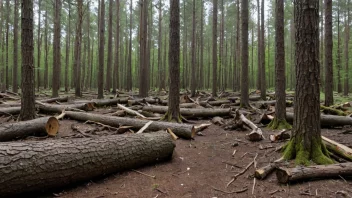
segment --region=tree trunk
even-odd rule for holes
[[[132,0],[130,2],[130,19],[129,36],[129,45],[128,60],[127,77],[127,87],[126,85],[127,91],[132,91],[132,19],[133,17]]]
[[[66,116],[72,119],[81,121],[85,121],[89,120],[115,127],[124,126],[132,126],[136,130],[142,128],[145,124],[149,122],[148,120],[144,120],[128,118],[109,116],[78,112],[66,111]],[[193,125],[182,124],[169,122],[154,121],[148,128],[148,130],[153,131],[166,130],[164,129],[170,128],[178,137],[186,139],[192,139],[195,135],[195,130]]]
[[[196,10],[195,1],[197,0],[193,0],[192,13],[192,33],[191,54],[192,60],[191,83],[191,97],[193,97],[195,96],[196,88],[196,70],[197,72],[196,65],[196,28]]]
[[[275,109],[275,117],[273,121],[268,126],[274,129],[283,128],[287,128],[286,121],[286,92],[285,94],[286,89],[285,66],[285,51],[284,28],[284,0],[276,0],[276,11],[275,22],[276,26],[275,27],[276,37],[275,46],[276,44],[275,51],[276,49],[275,56],[275,80],[276,78],[275,87],[275,96],[276,100]]]
[[[17,107],[12,107],[0,108],[0,115],[10,115],[8,114],[12,115],[15,115],[20,113],[21,109],[21,107],[19,107],[15,106]]]
[[[139,96],[142,97],[146,97],[148,96],[148,92],[147,79],[148,73],[147,68],[148,70],[147,61],[147,39],[148,41],[147,34],[148,28],[147,24],[148,12],[148,1],[144,0],[140,2],[141,8],[141,14],[140,35],[140,55],[139,60],[140,68],[139,66],[140,71],[139,86]]]
[[[319,74],[320,65],[319,60],[319,0],[315,0],[309,1],[309,10],[306,9],[307,3],[305,0],[297,0],[295,4],[295,10],[296,42],[296,77],[297,81],[296,86],[296,93],[294,103],[294,115],[292,137],[284,153],[284,159],[296,159],[296,163],[305,165],[309,163],[310,160],[318,164],[325,164],[332,163],[332,161],[327,155],[326,148],[322,145],[321,136],[321,132],[319,123],[321,122],[320,113],[320,109]]]
[[[109,91],[110,93],[111,86],[112,68],[112,31],[112,20],[113,16],[112,8],[113,0],[109,0],[109,5],[108,22],[108,45],[107,54],[107,65],[106,78],[105,89]]]
[[[241,49],[243,53],[242,52],[241,61],[242,65],[241,82],[241,106],[244,107],[249,107],[249,98],[248,75],[248,19],[249,21],[248,16],[249,15],[248,10],[248,1],[246,0],[242,0],[241,12],[242,20],[242,30],[241,34],[242,42],[241,41],[242,46]]]
[[[18,67],[18,2],[19,4],[18,0],[15,0],[14,3],[15,4],[14,11],[14,23],[13,38],[13,58],[13,69],[12,88],[13,92],[16,93],[18,92],[18,82],[17,78],[18,72],[17,73]],[[39,68],[40,66],[40,58],[38,54],[38,67]],[[38,35],[38,46],[40,46],[40,43],[39,38],[40,38]],[[38,53],[39,55],[40,53],[40,47],[38,47]],[[39,9],[40,11],[40,7],[39,5]],[[39,14],[39,18],[40,20],[40,16]],[[38,30],[40,29],[38,26]],[[39,30],[38,33],[39,34],[40,34]]]
[[[16,139],[19,139],[24,138],[30,136],[44,136],[48,135],[51,136],[55,136],[57,133],[59,128],[59,124],[58,120],[54,117],[43,117],[41,118],[37,118],[37,119],[20,122],[3,124],[0,127],[0,142],[9,141]]]
[[[340,34],[340,2],[338,2],[337,15],[337,57],[336,61],[337,71],[337,89],[338,93],[342,93],[341,73],[341,56],[340,41],[341,43]]]
[[[75,73],[75,96],[77,97],[81,97],[82,93],[81,92],[81,88],[82,84],[81,79],[81,61],[82,35],[83,13],[84,15],[83,6],[83,0],[78,0],[77,3],[77,11],[78,9],[77,18],[77,22],[76,31],[74,51],[74,68],[76,72]],[[99,95],[99,91],[98,89],[98,93]],[[103,9],[103,4],[102,7]]]
[[[61,53],[60,49],[61,43],[60,44],[61,34],[61,13],[62,1],[60,0],[56,0],[54,9],[55,14],[54,25],[54,31],[53,52],[53,68],[52,89],[52,97],[58,97],[58,93],[60,88],[61,60]]]
[[[310,166],[306,167],[302,166],[294,168],[289,169],[285,168],[279,168],[277,169],[276,174],[277,178],[280,183],[286,183],[304,180],[306,181],[310,179],[323,178],[332,178],[346,176],[351,176],[352,174],[352,163],[338,163],[340,164],[324,165]]]
[[[212,92],[213,97],[217,96],[217,24],[218,6],[218,0],[213,0],[213,20],[212,33],[213,39],[212,37],[213,47],[212,51],[213,49],[212,57],[213,67]]]
[[[350,19],[350,14],[349,10],[350,0],[348,0],[347,9],[348,7],[347,14],[347,22],[345,18],[345,69],[344,74],[345,72],[344,81],[344,96],[347,96],[349,91],[348,73],[349,59],[349,51],[350,29],[349,25]]]
[[[53,98],[41,100],[40,102],[48,103],[61,102],[67,102],[68,100],[68,96],[64,97]]]
[[[179,95],[180,87],[180,5],[179,0],[171,0],[170,15],[170,23],[169,28],[170,26],[169,37],[169,55],[170,67],[169,69],[170,83],[168,103],[170,104],[163,113],[166,113],[164,118],[169,121],[173,120],[177,122],[181,122],[180,110],[179,105],[180,99]]]
[[[204,64],[204,2],[205,1],[201,0],[201,8],[200,25],[200,59],[200,73],[199,88],[202,89],[204,88],[204,68],[205,68],[203,64]]]
[[[169,134],[162,132],[157,133],[132,135],[107,136],[98,138],[85,138],[66,140],[58,140],[23,142],[19,147],[18,143],[3,143],[1,149],[1,156],[3,159],[0,164],[3,167],[0,172],[0,194],[4,196],[35,191],[39,191],[48,190],[91,179],[100,176],[138,167],[149,164],[153,164],[171,158],[174,150],[175,144]],[[31,181],[31,185],[28,185],[28,181]],[[11,163],[11,167],[6,165]]]
[[[120,81],[119,74],[119,60],[120,62],[119,56],[120,50],[119,52],[120,42],[120,1],[116,1],[116,14],[117,18],[116,22],[116,26],[115,45],[115,58],[113,76],[113,80],[112,93],[116,93],[116,89],[118,89],[119,85],[119,79]]]
[[[99,42],[99,59],[98,78],[98,99],[100,99],[104,98],[104,55],[104,51],[105,35],[104,37],[105,31],[105,4],[104,0],[101,0],[100,22],[99,37],[100,41]]]
[[[332,58],[333,50],[333,45],[332,24],[332,0],[325,0],[325,38],[324,36],[325,44],[325,106],[329,106],[333,105],[333,56]]]
[[[93,111],[94,109],[94,103],[90,102],[78,104],[59,105],[51,104],[47,104],[39,102],[35,102],[38,103],[39,111],[41,113],[62,113],[62,111],[78,110],[89,111]]]
[[[261,78],[260,86],[261,94],[261,98],[264,100],[266,100],[266,78],[265,59],[265,33],[264,22],[265,24],[264,15],[264,0],[262,0],[261,11],[261,40],[260,38],[261,46],[261,59],[260,57],[261,64],[260,62],[261,68],[260,74]]]
[[[34,66],[34,50],[33,23],[33,0],[22,0],[22,7],[21,11],[22,15],[21,20],[21,39],[22,45],[21,43],[22,59],[22,67],[21,75],[22,73],[21,84],[22,91],[21,98],[21,105],[20,120],[30,120],[35,118],[35,99]]]
[[[69,1],[68,6],[68,23],[66,31],[66,48],[65,69],[65,92],[68,92],[69,90],[69,82],[68,77],[69,65],[70,49],[70,45],[71,25],[71,5]]]
[[[322,127],[338,127],[346,125],[352,125],[352,118],[343,116],[329,115],[321,115],[321,122],[320,122]],[[297,117],[292,113],[287,112],[286,114],[286,118],[288,122],[293,123],[294,117]]]
[[[6,0],[6,33],[6,57],[5,74],[5,86],[6,90],[9,90],[9,57],[9,34],[10,18],[10,8],[9,1],[11,0]]]
[[[37,89],[39,92],[41,83],[40,76],[40,65],[41,65],[40,61],[41,53],[40,49],[41,45],[41,34],[40,36],[41,23],[40,18],[41,20],[41,0],[38,0],[38,23],[37,40],[37,72]],[[14,35],[15,33],[17,31],[14,31]]]
[[[49,43],[49,36],[48,31],[49,27],[48,22],[48,9],[47,5],[49,4],[46,4],[45,17],[45,30],[44,35],[45,33],[45,60],[44,77],[44,89],[47,89],[48,87],[48,73],[49,69],[48,65]]]

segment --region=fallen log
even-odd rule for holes
[[[117,104],[118,108],[121,108],[119,109],[123,110],[127,113],[134,115],[141,118],[146,118],[145,116],[139,113],[138,112],[128,108],[120,104]]]
[[[0,143],[0,192],[1,196],[6,196],[36,191],[45,191],[57,188],[120,171],[137,168],[144,165],[152,164],[166,160],[171,159],[175,145],[169,134],[165,132],[158,132],[147,134],[137,134],[105,136],[97,138],[84,138],[59,140]]]
[[[347,113],[344,112],[340,110],[334,108],[328,107],[321,105],[320,108],[325,114],[335,115],[342,116],[347,116]]]
[[[66,111],[66,116],[72,119],[81,121],[85,121],[89,120],[97,122],[115,127],[119,127],[121,125],[127,126],[131,126],[135,129],[138,130],[144,126],[149,121],[147,120],[134,119],[125,117],[117,117],[101,115],[89,113],[79,112]],[[148,130],[153,131],[165,130],[169,128],[179,137],[186,139],[192,139],[195,135],[196,132],[193,125],[166,122],[154,121],[148,128]]]
[[[249,120],[242,114],[237,110],[235,116],[235,120],[240,120],[247,126],[253,130],[248,134],[246,134],[246,135],[250,141],[259,141],[263,139],[264,139],[264,137],[261,129],[254,124],[254,123]]]
[[[231,109],[205,109],[207,108],[199,109],[192,109],[180,108],[180,112],[182,116],[193,117],[206,117],[225,116],[230,116],[231,112]],[[155,113],[159,113],[163,114],[167,112],[168,108],[169,107],[161,106],[144,106],[143,109],[143,111],[147,111]]]
[[[59,128],[59,124],[58,120],[54,117],[44,117],[40,118],[37,118],[37,119],[20,122],[12,123],[8,123],[0,125],[0,140],[1,142],[6,141],[11,141],[11,140],[24,138],[30,136],[55,136],[57,133]]]
[[[284,160],[284,158],[281,158],[277,160],[272,163],[268,164],[268,165],[258,169],[256,169],[255,173],[255,177],[258,179],[262,180],[264,179],[276,169],[279,165],[279,163],[283,162]]]
[[[321,126],[324,127],[336,127],[348,125],[352,125],[352,118],[343,116],[327,115],[321,115]],[[293,123],[293,119],[294,115],[293,113],[287,112],[286,115],[286,120],[290,123],[292,124]]]
[[[19,114],[21,110],[21,106],[16,107],[18,106],[14,107],[12,107],[0,108],[0,115],[14,115]]]
[[[67,102],[68,100],[68,96],[64,97],[51,98],[47,99],[41,100],[39,101],[43,103],[47,103],[62,102]]]
[[[346,146],[336,142],[323,136],[320,137],[322,137],[322,141],[325,145],[328,150],[334,154],[346,160],[351,161],[352,161],[352,149]]]
[[[89,103],[73,104],[63,105],[45,104],[40,102],[36,102],[38,105],[40,114],[41,113],[60,113],[64,110],[66,111],[75,110],[92,111],[94,110],[94,103]]]
[[[284,183],[285,184],[291,182],[299,181],[303,180],[321,178],[330,178],[342,176],[352,176],[352,163],[350,162],[348,163],[342,163],[338,164],[326,165],[309,166],[307,167],[301,166],[293,168],[277,168],[276,173],[277,178],[280,183]]]
[[[290,139],[290,133],[287,132],[290,130],[283,130],[275,134],[271,134],[269,137],[270,141],[272,142],[276,142],[278,141]]]

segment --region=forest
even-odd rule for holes
[[[30,0],[0,0],[0,197],[34,196],[38,197],[284,197],[314,196],[319,197],[351,197],[352,193],[350,189],[352,172],[352,103],[349,66],[350,62],[350,30],[352,6],[350,0],[266,0]]]

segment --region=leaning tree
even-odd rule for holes
[[[294,0],[295,20],[295,24],[296,34],[295,38],[296,42],[295,52],[296,60],[296,93],[294,103],[294,118],[292,136],[284,151],[284,158],[288,160],[295,159],[296,164],[308,165],[310,161],[312,161],[318,164],[328,164],[333,162],[328,156],[328,153],[321,139],[321,131],[320,124],[321,120],[320,115],[320,103],[319,80],[320,71],[319,54],[319,0]]]

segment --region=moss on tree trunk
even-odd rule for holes
[[[283,120],[277,119],[276,117],[269,123],[268,128],[275,130],[273,129],[280,129],[278,130],[285,129],[291,129],[292,127],[284,118]]]

